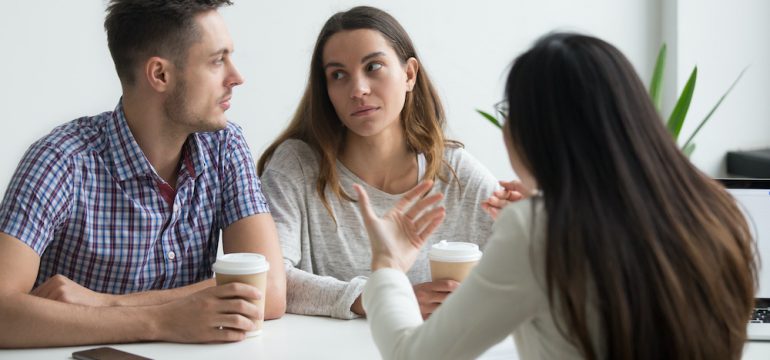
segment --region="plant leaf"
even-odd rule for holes
[[[697,65],[693,70],[683,90],[678,99],[676,104],[669,117],[667,124],[668,129],[675,141],[677,140],[690,105],[693,94],[697,76]]]
[[[689,137],[682,147],[686,148],[690,144],[695,136],[701,129],[705,124],[711,117],[727,96],[733,89],[736,84],[737,84],[744,74],[748,69],[747,65],[741,72],[727,90],[720,98],[714,106],[696,128],[695,130]]]
[[[498,128],[502,129],[502,125],[500,123],[494,116],[490,115],[490,114],[478,109],[476,109],[476,111]]]
[[[693,142],[689,142],[691,143],[686,144],[682,149],[683,154],[687,157],[689,158],[693,152],[696,146],[697,145]]]
[[[660,112],[661,106],[661,90],[663,74],[664,74],[666,57],[667,49],[665,42],[661,47],[659,51],[649,89],[651,98],[656,109]]]

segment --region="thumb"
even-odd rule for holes
[[[358,201],[360,209],[365,218],[372,219],[377,218],[373,210],[370,205],[368,195],[366,191],[358,184],[354,184],[353,186],[358,196]]]
[[[517,191],[519,190],[523,187],[521,182],[518,180],[512,180],[508,181],[499,181],[499,183],[505,190],[512,191]]]

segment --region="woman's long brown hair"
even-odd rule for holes
[[[330,37],[339,32],[360,29],[369,29],[377,31],[389,41],[403,65],[410,57],[419,60],[412,42],[405,30],[390,14],[372,7],[360,6],[344,12],[339,12],[327,20],[317,39],[311,60],[308,84],[298,107],[288,127],[262,154],[257,164],[258,174],[262,174],[271,157],[279,145],[289,139],[299,139],[308,144],[318,156],[319,174],[316,184],[316,190],[329,213],[333,216],[325,191],[327,187],[338,197],[350,201],[354,200],[340,187],[336,164],[336,160],[344,144],[346,131],[336,113],[328,95],[326,79],[323,71],[322,56],[324,47]],[[459,142],[446,140],[444,134],[445,114],[437,92],[432,85],[423,65],[417,73],[415,87],[407,95],[401,115],[401,124],[410,150],[424,155],[426,160],[425,179],[439,179],[446,182],[454,172],[444,160],[445,145],[454,147],[463,146]],[[442,164],[447,166],[448,172],[441,172]]]
[[[572,34],[551,34],[516,60],[505,85],[510,112],[506,130],[543,193],[547,216],[545,270],[549,300],[564,335],[576,345],[588,359],[596,359],[601,352],[609,359],[740,359],[746,337],[746,325],[752,310],[756,276],[755,247],[747,224],[735,202],[720,185],[697,170],[680,151],[664,127],[644,87],[627,59],[614,46],[595,38]],[[597,313],[601,334],[589,333],[589,311]],[[605,349],[594,349],[594,344],[604,344]]]

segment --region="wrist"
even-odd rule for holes
[[[399,263],[393,259],[384,257],[377,257],[372,259],[372,263],[371,265],[372,273],[380,269],[386,268],[390,268],[398,270],[403,272],[404,270],[401,268]]]
[[[137,310],[139,322],[143,328],[141,331],[143,331],[142,340],[145,341],[163,341],[168,338],[163,334],[166,329],[165,324],[169,323],[165,319],[166,312],[163,308],[163,305],[154,305],[150,306],[130,307]]]

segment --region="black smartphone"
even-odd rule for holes
[[[152,359],[116,349],[109,347],[100,347],[92,349],[75,352],[71,353],[73,358],[79,360],[152,360]]]

